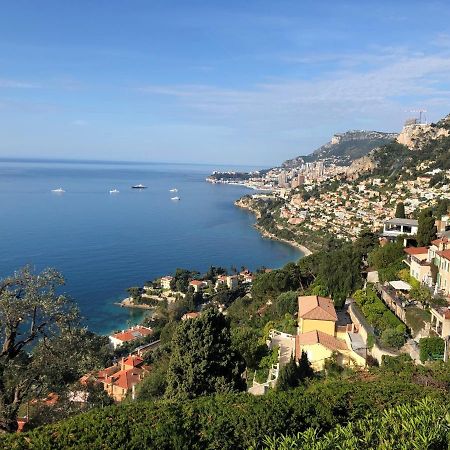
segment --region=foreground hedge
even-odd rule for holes
[[[294,436],[266,437],[264,441],[264,450],[333,450],[337,448],[349,450],[369,449],[392,450],[398,450],[415,449],[419,450],[432,449],[444,449],[449,448],[450,438],[450,405],[436,400],[423,399],[415,404],[400,405],[368,419],[361,420],[351,423],[346,426],[338,426],[324,435],[320,435],[317,429],[311,428]]]
[[[274,392],[262,397],[255,397],[248,394],[232,394],[213,397],[205,397],[183,402],[173,402],[161,401],[153,403],[143,402],[94,410],[50,426],[39,428],[30,432],[0,438],[0,449],[149,449],[236,449],[254,447],[261,447],[264,436],[276,436],[303,432],[309,428],[318,428],[325,433],[340,424],[344,425],[391,407],[428,395],[436,399],[444,396],[441,391],[387,378],[383,378],[369,382],[340,380],[316,382],[308,387],[285,392]]]

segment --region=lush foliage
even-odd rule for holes
[[[312,428],[293,436],[266,437],[263,448],[269,450],[332,450],[339,448],[350,450],[356,450],[364,448],[397,450],[412,449],[445,449],[450,443],[450,421],[449,415],[450,409],[448,405],[436,400],[424,399],[417,402],[398,406],[384,411],[380,414],[342,426],[338,425],[331,431],[323,435],[320,434],[320,429]]]
[[[172,338],[171,347],[172,351],[167,374],[167,382],[166,397],[171,398],[190,398],[211,393],[237,391],[245,389],[245,384],[241,375],[245,368],[245,364],[243,358],[233,350],[229,323],[225,316],[211,308],[203,313],[199,318],[186,320],[178,325]]]
[[[418,221],[417,242],[419,246],[429,246],[432,240],[436,238],[437,229],[435,225],[435,218],[431,209],[428,208],[421,211],[419,215]]]
[[[389,310],[386,306],[373,290],[373,289],[369,287],[365,290],[360,290],[355,292],[353,297],[361,309],[364,315],[369,322],[381,336],[381,343],[388,347],[400,348],[404,344],[405,340],[406,327],[401,320],[397,318],[393,312]]]
[[[261,446],[264,436],[301,433],[310,428],[320,428],[321,432],[326,433],[336,427],[365,418],[368,413],[377,416],[385,409],[427,396],[446,399],[446,395],[439,389],[414,384],[406,380],[399,380],[396,374],[376,375],[368,382],[356,379],[315,381],[309,385],[285,392],[275,391],[259,398],[248,394],[230,394],[179,401],[136,402],[131,404],[104,408],[71,418],[65,421],[30,432],[0,438],[0,447],[10,450],[21,449],[105,449],[167,449],[178,448],[201,449],[207,448],[224,449],[246,449],[252,446]]]
[[[403,259],[405,255],[403,249],[403,245],[400,239],[400,241],[392,243],[388,243],[383,246],[379,246],[375,248],[369,253],[368,258],[369,265],[376,270],[378,270],[380,281],[390,281],[396,279],[399,271],[404,268]]]
[[[59,273],[51,269],[35,275],[28,267],[12,276],[0,281],[0,431],[14,431],[18,425],[16,421],[20,406],[27,401],[45,396],[50,392],[57,392],[62,398],[70,384],[78,380],[80,376],[89,370],[100,368],[110,360],[111,355],[108,350],[105,338],[100,338],[79,327],[79,319],[78,312],[73,303],[65,297],[57,294],[57,288],[65,282]]]
[[[430,337],[428,338],[421,338],[419,342],[420,352],[420,358],[422,362],[427,361],[431,359],[442,358],[444,351],[445,345],[444,340],[439,337]]]
[[[301,357],[297,364],[292,356],[289,362],[284,366],[280,369],[280,373],[276,385],[277,390],[286,390],[294,388],[299,386],[308,379],[312,378],[315,375],[311,367],[306,353],[302,351]]]

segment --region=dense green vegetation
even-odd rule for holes
[[[382,246],[375,247],[368,255],[368,264],[374,269],[378,271],[380,281],[383,282],[398,279],[398,272],[405,267],[403,260],[405,256],[401,239],[393,243],[388,243]]]
[[[141,402],[100,409],[28,433],[0,438],[0,448],[11,449],[82,449],[87,447],[93,449],[136,449],[141,448],[170,449],[174,448],[199,449],[232,449],[261,448],[265,436],[295,435],[311,428],[319,429],[318,435],[322,435],[338,427],[364,419],[368,415],[375,420],[382,415],[383,410],[428,396],[436,401],[448,401],[448,396],[445,392],[450,378],[448,366],[438,362],[431,368],[418,368],[407,362],[400,361],[396,368],[375,369],[368,381],[354,375],[349,378],[315,380],[304,386],[288,391],[273,391],[261,398],[246,394],[231,394],[202,397],[193,400]],[[403,375],[398,374],[399,366]]]
[[[439,337],[431,337],[427,338],[420,338],[420,358],[422,362],[430,360],[438,359],[442,359],[444,354],[445,344],[444,340]]]
[[[369,287],[364,290],[359,290],[354,293],[353,297],[361,309],[365,317],[374,328],[380,339],[381,345],[388,347],[398,348],[402,347],[406,339],[406,327],[402,321],[396,317],[394,313],[388,309],[388,308],[372,289]]]
[[[416,236],[418,246],[429,246],[432,240],[436,239],[437,229],[435,225],[435,218],[431,209],[428,208],[421,211],[418,218],[418,225],[417,238]]]
[[[398,450],[411,449],[445,449],[450,443],[450,424],[449,417],[450,409],[448,404],[436,400],[424,399],[411,404],[401,405],[385,410],[382,414],[350,423],[344,427],[338,426],[321,437],[318,428],[310,428],[305,431],[293,436],[286,436],[276,437],[267,436],[263,445],[263,450],[332,450],[339,448],[350,450],[357,450],[362,448]]]
[[[169,398],[184,399],[214,393],[220,393],[244,390],[245,384],[242,375],[245,365],[241,355],[233,350],[229,323],[224,316],[212,309],[208,309],[198,319],[185,321],[179,324],[172,338],[171,345],[171,355],[167,375],[167,387],[165,395]]]

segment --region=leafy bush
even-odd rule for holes
[[[419,342],[420,352],[420,360],[423,362],[433,359],[439,356],[443,356],[444,352],[445,346],[444,340],[439,337],[430,337],[428,338],[421,338]]]
[[[369,410],[373,414],[379,413],[384,409],[404,403],[413,398],[421,399],[428,395],[438,398],[443,396],[442,391],[429,387],[420,386],[391,377],[383,377],[367,382],[355,380],[314,381],[307,387],[301,387],[285,392],[271,391],[265,396],[257,397],[247,394],[226,394],[181,401],[162,400],[151,402],[138,402],[94,410],[50,426],[39,428],[30,432],[0,437],[0,448],[9,450],[46,449],[58,450],[67,449],[162,449],[185,448],[194,449],[246,449],[253,445],[261,445],[264,436],[301,433],[312,427],[321,429],[325,433],[338,426],[364,418]],[[391,427],[399,425],[392,422]]]
[[[399,348],[404,344],[405,340],[406,327],[402,321],[390,310],[370,287],[365,290],[358,290],[352,295],[356,302],[360,307],[362,312],[368,321],[381,335],[381,343],[389,347]]]
[[[430,399],[424,399],[415,403],[397,406],[373,417],[367,418],[344,426],[339,426],[322,436],[317,428],[311,428],[294,436],[266,437],[263,449],[268,450],[282,449],[301,450],[332,450],[339,448],[353,450],[364,448],[379,449],[402,450],[407,448],[416,449],[440,449],[448,448],[450,425],[448,415],[450,411],[448,404]]]

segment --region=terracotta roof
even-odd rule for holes
[[[296,355],[301,356],[301,347],[303,346],[319,344],[333,351],[340,350],[347,350],[348,348],[346,342],[328,334],[320,331],[315,330],[309,332],[300,334],[296,336]]]
[[[123,360],[123,364],[126,366],[133,367],[138,367],[143,363],[144,359],[138,356],[131,356],[132,355],[129,356]]]
[[[448,250],[439,251],[435,253],[439,255],[439,256],[444,258],[448,260],[450,260],[450,249],[446,249]]]
[[[196,318],[200,316],[200,313],[198,312],[187,312],[189,313],[185,313],[182,317],[182,320],[192,319]]]
[[[410,255],[427,254],[428,254],[428,247],[407,247],[409,248],[404,248],[404,252]]]
[[[431,243],[437,246],[442,243],[448,243],[449,241],[447,237],[445,235],[444,237],[431,241]]]
[[[123,342],[131,341],[137,339],[139,339],[143,337],[148,336],[153,334],[153,330],[149,328],[144,327],[140,326],[137,326],[112,335],[112,337]]]
[[[112,384],[126,390],[132,389],[132,386],[138,384],[141,379],[141,375],[143,374],[143,369],[139,368],[135,368],[127,370],[121,370],[105,380],[104,383],[107,384]]]
[[[188,284],[193,285],[200,286],[204,284],[204,281],[197,280],[193,280]]]
[[[298,314],[299,318],[314,320],[322,320],[337,321],[337,316],[332,299],[318,296],[300,296],[298,299],[299,310]]]
[[[435,311],[445,319],[450,319],[450,308],[448,307],[439,307],[431,309]]]

